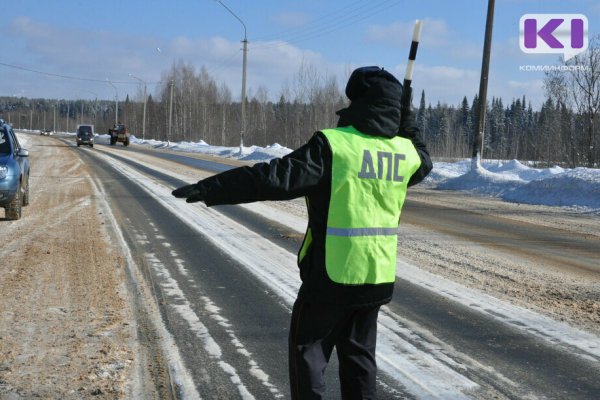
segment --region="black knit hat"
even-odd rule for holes
[[[400,83],[392,74],[377,66],[369,66],[365,67],[361,67],[354,70],[351,75],[346,86],[345,92],[347,97],[352,101],[354,101],[364,95],[367,90],[374,82],[384,80],[396,83],[402,87]]]

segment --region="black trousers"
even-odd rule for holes
[[[379,306],[364,308],[319,304],[310,304],[298,299],[293,308],[289,340],[289,364],[291,395],[292,400],[322,399],[325,391],[324,373],[334,347],[336,347],[339,363],[339,371],[342,399],[376,399],[376,363],[375,354]]]

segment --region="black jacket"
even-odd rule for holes
[[[287,200],[303,196],[307,198],[309,220],[308,224],[312,231],[313,239],[305,256],[299,266],[302,284],[299,294],[305,301],[349,305],[369,305],[384,304],[390,300],[393,292],[393,284],[366,285],[340,285],[330,280],[325,270],[325,236],[331,189],[331,173],[332,153],[327,141],[322,133],[317,132],[306,144],[284,157],[272,160],[268,163],[258,163],[253,166],[236,168],[202,180],[197,184],[205,194],[205,205],[236,204],[267,200]],[[351,103],[349,107],[338,112],[340,116],[338,127],[351,125],[363,133],[379,136],[392,137],[399,135],[411,139],[421,159],[421,166],[409,180],[409,187],[420,182],[432,168],[430,157],[413,119],[406,112],[401,122],[399,99],[386,97],[378,85],[378,90],[367,91],[365,96]]]

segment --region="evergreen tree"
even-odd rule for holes
[[[417,114],[417,124],[420,131],[425,139],[425,140],[430,136],[428,131],[429,127],[429,112],[426,107],[425,94],[424,90],[422,90],[419,107]]]

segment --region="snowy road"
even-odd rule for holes
[[[96,166],[96,180],[105,190],[131,255],[131,263],[142,271],[160,306],[161,322],[169,333],[172,347],[164,350],[178,354],[170,359],[173,378],[187,398],[287,398],[287,333],[290,310],[299,282],[295,265],[295,254],[305,222],[264,205],[208,209],[202,205],[188,205],[169,196],[171,189],[182,184],[187,178],[171,169],[156,166],[154,155],[140,156],[135,150],[97,146],[94,150],[80,149],[83,160]],[[399,276],[393,302],[383,309],[380,319],[378,352],[380,372],[379,398],[596,398],[600,397],[600,347],[598,337],[452,283],[400,261]],[[577,250],[573,268],[596,268],[593,249],[599,243],[592,238],[577,238],[571,248]],[[456,216],[449,220],[443,208],[430,216],[425,209],[420,215],[418,204],[411,204],[413,219],[430,218],[445,222],[448,227],[465,225],[468,218]],[[530,239],[528,246],[552,246],[551,234],[528,226],[521,234]],[[504,220],[504,225],[494,228],[489,224],[480,229],[491,229],[484,238],[508,237],[500,246],[513,246],[524,241],[520,238],[512,239],[505,233],[513,228]],[[334,363],[328,371],[328,398],[338,398]],[[561,263],[561,251],[541,252]],[[168,156],[183,165],[190,165],[190,157]]]

